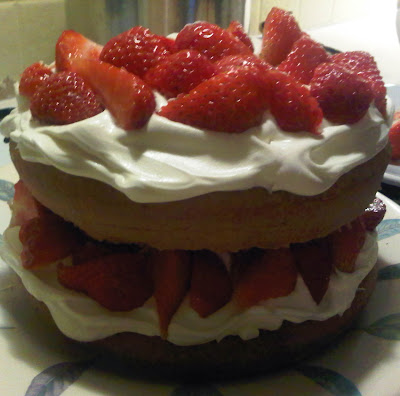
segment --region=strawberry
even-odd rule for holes
[[[321,302],[327,290],[333,266],[333,264],[330,252],[330,247],[327,237],[310,241],[306,243],[292,244],[291,249],[294,255],[297,268],[310,292],[311,296],[318,305]]]
[[[144,81],[157,90],[167,98],[172,98],[181,93],[187,93],[202,82],[212,77],[215,72],[215,67],[205,56],[193,50],[183,50],[169,56],[162,60],[156,65],[147,71],[144,77]]]
[[[239,307],[245,309],[257,304],[268,299],[281,297],[289,295],[294,289],[297,281],[297,271],[292,253],[289,248],[283,248],[279,249],[269,249],[262,251],[252,257],[248,255],[242,256],[237,263],[237,254],[233,264],[240,267],[234,269],[236,281],[234,293],[234,300]]]
[[[80,76],[73,72],[60,72],[54,74],[47,78],[43,85],[39,87],[31,99],[30,109],[33,117],[43,122],[51,124],[70,124],[93,116],[103,111],[103,108],[97,97],[90,87]]]
[[[278,70],[285,72],[298,81],[304,84],[309,84],[313,75],[315,68],[320,64],[328,61],[329,56],[323,47],[323,46],[311,39],[307,34],[303,34],[293,45],[292,49],[284,61],[279,64]]]
[[[221,308],[230,301],[232,293],[232,286],[229,274],[222,260],[214,253],[210,251],[204,250],[194,252],[192,258],[193,265],[189,295],[191,307],[202,317],[207,317]]]
[[[180,305],[188,291],[190,282],[191,273],[190,256],[187,251],[176,250],[154,251],[150,254],[150,261],[153,265],[154,295],[156,302],[160,328],[161,336],[166,338],[170,321]]]
[[[263,61],[254,54],[245,55],[241,54],[237,54],[235,55],[230,55],[225,57],[214,63],[216,71],[216,73],[228,72],[229,71],[241,67],[256,67],[265,72],[273,68],[269,64]]]
[[[395,120],[395,121],[392,125],[389,131],[389,142],[390,140],[392,150],[391,155],[391,159],[394,160],[399,160],[400,158],[400,120]]]
[[[92,86],[95,91],[101,98],[105,106],[113,116],[120,127],[127,130],[134,129],[139,129],[145,125],[155,110],[155,99],[151,88],[139,77],[123,69],[101,61],[82,59],[76,62],[76,68],[80,75]]]
[[[323,117],[322,111],[315,98],[311,96],[309,89],[305,86],[297,82],[286,74],[279,71],[271,70],[268,75],[273,87],[271,95],[271,112],[280,128],[285,131],[294,132],[306,131],[315,134],[319,134],[319,127],[322,121]]]
[[[366,113],[373,99],[374,95],[370,85],[365,79],[341,65],[333,63],[323,63],[316,68],[312,79],[310,83],[310,89],[311,93],[317,100],[321,108],[326,119],[336,124],[352,124],[358,122]]]
[[[31,98],[38,88],[53,74],[52,70],[41,62],[37,62],[29,66],[23,71],[19,84],[19,93],[30,98]]]
[[[65,30],[60,36],[56,44],[55,64],[57,71],[74,71],[73,65],[75,60],[83,58],[88,59],[99,59],[100,54],[103,47],[100,45],[90,40],[81,34],[72,30]]]
[[[263,115],[268,106],[270,88],[262,73],[257,68],[243,68],[217,75],[199,85],[188,94],[179,96],[177,99],[169,101],[167,105],[161,108],[158,114],[173,121],[190,125],[195,127],[224,132],[238,133],[261,124],[263,119]]]
[[[364,212],[361,216],[362,221],[366,230],[369,231],[373,231],[379,224],[383,219],[385,215],[386,211],[386,205],[378,198],[374,198],[373,202],[366,208]]]
[[[267,17],[264,24],[262,43],[260,58],[274,66],[276,66],[284,60],[291,50],[293,45],[301,36],[302,32],[297,22],[291,13],[275,7],[273,7]]]
[[[170,54],[172,45],[171,41],[165,38],[152,33],[150,30],[141,26],[136,26],[116,36],[108,41],[105,45],[100,55],[100,60],[107,62],[115,66],[124,68],[129,72],[141,77],[143,77],[147,71]]]
[[[243,26],[237,21],[235,20],[233,21],[231,21],[231,22],[226,30],[227,31],[231,34],[236,37],[248,47],[251,51],[252,52],[254,52],[254,47],[252,42],[250,38],[244,30]]]
[[[384,117],[387,113],[386,108],[386,89],[381,75],[373,56],[366,52],[362,51],[354,51],[352,52],[345,52],[336,54],[331,57],[331,61],[344,66],[348,69],[353,71],[361,77],[368,81],[371,85],[376,106]]]
[[[252,52],[249,47],[229,32],[216,25],[206,22],[199,21],[191,24],[187,24],[178,34],[175,41],[175,46],[176,50],[189,49],[194,49],[201,53],[214,62],[226,56],[234,54],[251,54]]]
[[[351,273],[354,272],[356,260],[361,249],[364,244],[366,236],[365,226],[361,218],[359,216],[349,224],[342,227],[331,234],[330,235],[330,239],[333,262],[333,266],[343,272]]]
[[[149,268],[143,255],[139,253],[116,253],[105,256],[101,256],[90,260],[78,265],[68,266],[61,263],[58,266],[57,273],[59,282],[64,286],[71,289],[85,293],[104,307],[112,311],[128,311],[142,306],[153,293],[153,286],[150,267]]]

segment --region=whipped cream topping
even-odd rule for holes
[[[216,191],[231,191],[248,189],[254,187],[263,187],[272,192],[282,190],[305,196],[317,195],[332,186],[340,176],[376,155],[387,143],[387,123],[373,105],[361,121],[352,125],[333,125],[324,120],[321,127],[322,134],[318,136],[303,132],[294,133],[282,131],[275,122],[273,116],[266,112],[264,124],[239,134],[233,134],[203,130],[171,121],[154,113],[145,127],[139,130],[126,131],[118,127],[107,110],[91,118],[63,126],[43,125],[34,119],[24,103],[20,100],[20,105],[0,125],[1,132],[16,142],[23,159],[53,166],[66,173],[95,179],[110,185],[123,193],[133,201],[146,203],[176,201]],[[158,109],[167,102],[157,93]]]
[[[279,328],[284,320],[298,323],[308,320],[324,320],[336,315],[341,315],[351,305],[358,287],[362,280],[370,271],[376,263],[378,252],[376,232],[367,234],[367,239],[356,261],[355,271],[349,274],[336,271],[332,272],[328,289],[319,306],[315,303],[301,277],[298,277],[295,289],[290,295],[265,301],[242,312],[231,302],[207,318],[201,318],[190,306],[187,297],[183,302],[171,321],[168,332],[168,341],[178,345],[192,345],[205,343],[214,340],[220,340],[229,335],[236,335],[246,340],[258,337],[260,329],[275,330]],[[160,336],[157,311],[154,298],[150,298],[143,306],[129,312],[110,312],[85,295],[65,288],[58,283],[54,264],[34,271],[23,269],[20,260],[21,244],[18,237],[19,227],[6,229],[4,236],[4,244],[0,251],[2,257],[20,277],[26,289],[38,300],[46,304],[60,330],[70,338],[80,341],[94,341],[121,332],[134,332],[150,336]]]

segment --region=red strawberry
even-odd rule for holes
[[[231,34],[236,37],[248,47],[251,51],[252,52],[254,51],[254,47],[252,42],[250,38],[244,30],[243,26],[237,21],[235,20],[230,22],[230,24],[226,30]]]
[[[297,271],[292,253],[290,249],[284,248],[279,249],[268,249],[263,251],[259,254],[252,258],[248,255],[241,256],[239,263],[235,262],[234,266],[239,265],[239,268],[234,269],[235,272],[236,282],[234,293],[234,298],[239,307],[244,308],[248,308],[268,299],[281,297],[289,295],[294,289],[297,281]]]
[[[274,66],[280,64],[290,52],[295,41],[299,39],[302,33],[300,27],[291,13],[275,7],[273,7],[267,17],[264,24],[262,43],[260,58]]]
[[[207,317],[221,308],[230,301],[232,293],[232,286],[229,274],[222,260],[214,253],[210,251],[205,250],[194,252],[192,258],[193,265],[190,288],[189,295],[191,307],[202,317]]]
[[[226,56],[234,54],[249,54],[253,52],[245,44],[232,34],[218,26],[207,22],[196,22],[191,24],[187,24],[178,34],[175,41],[175,46],[176,50],[189,49],[194,49],[201,53],[214,62]]]
[[[184,123],[192,126],[216,131],[236,133],[244,131],[262,123],[264,113],[268,107],[270,87],[259,70],[255,68],[242,68],[218,75],[200,84],[187,95],[181,95],[177,99],[169,101],[167,105],[161,108],[158,114],[174,121]]]
[[[93,116],[103,111],[103,108],[97,97],[88,84],[80,76],[73,72],[60,72],[52,75],[40,86],[31,99],[30,109],[33,116],[39,120],[51,124],[70,124]]]
[[[141,26],[136,26],[116,36],[108,41],[105,45],[100,55],[100,60],[111,64],[118,67],[123,67],[128,71],[142,78],[148,70],[169,55],[171,52],[172,43],[167,39],[154,34],[148,29]]]
[[[57,274],[59,281],[65,287],[78,291],[87,293],[90,297],[106,308],[112,311],[128,311],[142,306],[153,293],[153,285],[151,275],[151,271],[147,264],[143,255],[139,253],[116,253],[101,257],[96,258],[78,265],[68,266],[59,263]]]
[[[362,221],[366,230],[369,231],[373,231],[379,224],[383,219],[385,215],[386,211],[386,205],[379,198],[375,198],[371,204],[366,208],[364,212],[361,216]]]
[[[305,283],[309,290],[312,297],[317,304],[319,304],[323,298],[327,290],[333,266],[332,258],[330,252],[328,238],[322,238],[320,239],[316,239],[306,243],[301,243],[292,245],[291,249],[294,255],[297,267]]]
[[[66,257],[72,253],[81,243],[81,235],[79,231],[74,228],[72,224],[66,222],[60,217],[48,211],[22,224],[19,233],[19,237],[23,247],[21,254],[22,265],[26,268],[35,268],[46,265],[58,260]]]
[[[317,99],[320,106],[326,119],[336,124],[352,124],[358,122],[366,113],[373,99],[373,92],[369,83],[360,76],[341,65],[333,63],[323,63],[316,68],[314,75],[310,83],[310,90],[312,95]]]
[[[352,52],[345,52],[336,54],[331,57],[331,61],[344,66],[348,69],[353,71],[366,80],[371,84],[376,106],[384,117],[387,113],[386,108],[386,89],[381,75],[373,56],[366,52],[362,51],[354,51]]]
[[[279,127],[285,131],[294,132],[306,131],[315,134],[319,134],[319,127],[322,121],[323,117],[322,111],[314,97],[310,93],[309,89],[305,86],[297,82],[286,74],[272,69],[267,76],[272,81],[271,106],[271,112],[275,119]]]
[[[392,150],[391,155],[391,159],[394,160],[399,160],[400,158],[400,120],[396,120],[392,125],[389,131],[389,142],[390,140]]]
[[[343,272],[351,273],[354,272],[356,259],[365,241],[366,236],[366,232],[364,224],[361,218],[359,217],[349,224],[342,227],[330,235],[331,248],[333,260],[333,265],[338,269]]]
[[[19,93],[30,98],[31,98],[36,91],[47,79],[47,78],[53,74],[52,70],[48,67],[42,63],[38,62],[27,67],[22,74],[19,85]]]
[[[254,54],[245,55],[241,54],[231,55],[225,57],[214,63],[216,69],[216,73],[228,72],[229,71],[241,67],[256,67],[265,72],[273,68],[269,64],[263,61]]]
[[[283,62],[278,65],[278,70],[285,72],[298,81],[304,84],[309,84],[313,75],[315,68],[320,64],[328,61],[329,56],[323,47],[323,46],[311,39],[307,34],[303,34],[300,39],[299,39],[294,43],[291,51]]]
[[[144,81],[168,98],[176,97],[179,93],[187,93],[202,82],[210,78],[214,75],[215,69],[214,65],[203,55],[193,50],[183,50],[169,56],[162,60],[156,65],[147,71],[144,77]]]
[[[60,36],[56,44],[55,62],[57,71],[74,71],[73,66],[75,60],[83,58],[88,59],[99,59],[100,54],[103,47],[83,36],[83,35],[72,30],[66,30]]]
[[[150,261],[153,265],[154,295],[156,302],[161,334],[164,338],[167,336],[169,323],[183,300],[189,289],[191,273],[190,256],[187,251],[173,250],[166,250],[164,251],[153,251],[150,257]]]
[[[80,75],[92,86],[95,91],[101,98],[105,106],[113,116],[120,127],[127,130],[140,128],[145,125],[155,109],[155,99],[151,88],[140,78],[122,68],[119,68],[108,63],[94,60],[82,60],[76,61],[76,68]]]

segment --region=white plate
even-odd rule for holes
[[[199,384],[153,382],[138,378],[133,372],[131,379],[102,371],[98,366],[98,362],[78,347],[66,343],[53,324],[45,323],[31,305],[31,300],[20,284],[15,274],[0,260],[0,395],[50,396],[63,395],[85,396],[92,395],[156,395],[170,396],[221,395],[228,396],[251,395],[306,395],[391,396],[400,394],[400,270],[400,207],[385,197],[380,196],[387,204],[387,214],[379,229],[379,255],[380,279],[370,302],[355,330],[351,331],[336,344],[315,358],[303,362],[294,368],[276,373],[245,380],[226,382],[204,382],[199,378]],[[17,175],[11,164],[0,169],[0,233],[6,228],[10,215],[6,201],[12,197],[13,190],[11,181],[16,181]]]

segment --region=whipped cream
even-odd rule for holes
[[[229,335],[236,335],[245,340],[257,337],[260,329],[275,330],[279,328],[284,320],[297,323],[309,320],[324,320],[336,315],[341,315],[351,305],[358,287],[362,280],[370,271],[376,263],[378,252],[376,232],[367,234],[366,241],[357,259],[354,272],[350,274],[338,271],[332,272],[328,289],[319,306],[315,303],[301,277],[298,277],[295,290],[288,296],[267,300],[244,311],[240,310],[231,302],[207,318],[201,318],[190,306],[187,297],[183,302],[171,321],[168,332],[168,341],[178,345],[193,345],[205,343],[214,340],[220,340]],[[19,258],[22,247],[18,237],[19,227],[6,229],[4,236],[4,243],[0,251],[2,257],[20,277],[25,287],[36,299],[45,303],[50,311],[55,322],[59,328],[66,336],[79,341],[94,341],[121,332],[134,332],[150,336],[160,336],[157,311],[154,298],[150,298],[143,306],[129,312],[110,312],[85,295],[65,288],[58,283],[55,264],[35,271],[23,269]]]
[[[332,186],[340,176],[376,155],[386,145],[388,125],[373,105],[361,121],[351,125],[333,125],[324,120],[321,127],[322,134],[318,136],[303,132],[294,133],[282,131],[275,122],[273,116],[266,112],[264,124],[239,134],[233,134],[204,130],[181,124],[153,114],[146,126],[140,130],[126,131],[118,127],[107,110],[93,117],[69,125],[59,126],[43,125],[33,118],[23,103],[0,123],[2,133],[17,143],[22,159],[53,166],[66,173],[95,179],[110,185],[123,193],[133,201],[146,203],[176,201],[216,191],[244,190],[254,187],[263,187],[272,192],[282,190],[305,196],[317,195]],[[167,102],[157,93],[158,109]]]

